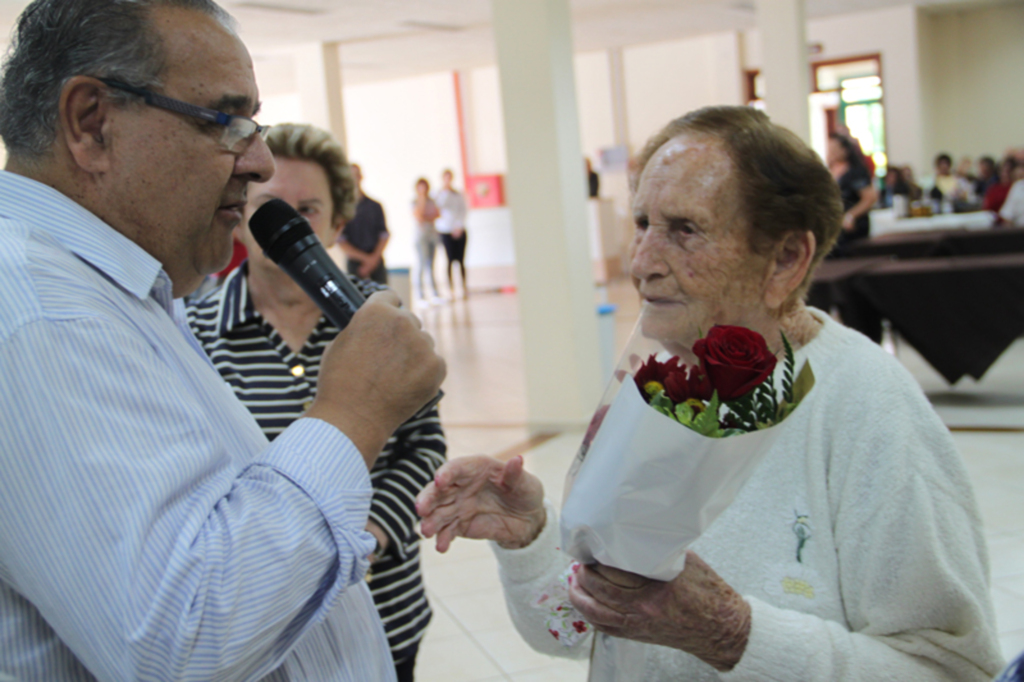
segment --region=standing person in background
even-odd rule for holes
[[[387,285],[387,270],[383,258],[383,253],[388,243],[390,235],[387,229],[384,212],[380,203],[365,195],[361,187],[362,177],[361,168],[355,164],[351,164],[351,174],[355,182],[357,201],[354,215],[345,224],[336,241],[348,259],[347,268],[348,273],[383,285]]]
[[[1013,183],[1002,206],[999,211],[999,217],[1010,227],[1024,227],[1024,165],[1018,163],[1014,168],[1012,175]]]
[[[584,157],[588,188],[588,198],[599,198],[600,180],[598,173],[593,170],[592,162],[588,157]]]
[[[316,395],[322,353],[340,331],[289,275],[263,254],[248,228],[248,219],[266,200],[283,199],[305,217],[325,246],[335,241],[346,218],[351,217],[355,202],[355,184],[342,147],[329,133],[309,125],[284,124],[273,127],[266,140],[278,169],[271,181],[251,185],[243,223],[235,231],[250,253],[250,259],[226,278],[224,285],[188,309],[190,326],[219,373],[256,419],[268,440],[273,441],[291,424],[302,416]],[[366,530],[374,536],[377,545],[370,559],[370,588],[389,641],[399,682],[412,680],[417,649],[431,617],[420,573],[415,496],[426,486],[445,459],[446,444],[436,407],[415,415],[399,427],[387,441],[370,473],[374,490]],[[370,280],[351,278],[367,297],[384,288]]]
[[[447,275],[450,297],[455,300],[455,290],[452,272],[452,264],[458,262],[461,277],[463,298],[468,298],[468,288],[464,260],[467,240],[466,225],[466,216],[467,210],[464,196],[452,187],[453,175],[451,170],[446,169],[442,174],[442,188],[434,194],[434,199],[440,214],[435,223],[436,228],[446,252],[447,262]]]
[[[436,204],[430,195],[428,181],[421,177],[416,181],[415,186],[416,195],[412,203],[412,209],[417,228],[416,233],[416,250],[418,259],[417,282],[417,298],[423,302],[437,302],[441,300],[437,289],[433,266],[436,251],[437,237],[435,222],[440,213]],[[433,296],[431,300],[426,298],[423,286],[424,275],[428,276]]]
[[[844,256],[851,242],[868,237],[870,231],[869,212],[877,200],[877,192],[873,186],[872,179],[863,162],[863,155],[850,139],[838,134],[831,134],[829,140],[827,159],[828,167],[839,186],[844,210],[841,229],[833,255]]]

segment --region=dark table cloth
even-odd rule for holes
[[[826,311],[836,308],[845,325],[861,332],[876,342],[880,342],[882,329],[880,313],[856,287],[857,275],[883,263],[892,261],[891,256],[878,256],[867,258],[846,258],[824,261],[814,273],[813,281],[806,300],[808,304]]]
[[[850,277],[851,284],[877,313],[890,320],[894,328],[952,385],[965,374],[979,379],[1013,341],[1024,333],[1024,253],[993,256],[967,256],[884,262],[864,267]]]
[[[997,255],[1007,253],[1024,252],[1024,228],[993,229],[980,231],[956,228],[950,229],[891,234],[862,241],[850,246],[849,255],[859,258],[888,255],[901,259],[908,259],[963,255]]]

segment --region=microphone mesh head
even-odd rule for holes
[[[274,262],[278,262],[290,246],[299,240],[313,234],[311,226],[297,211],[281,199],[273,199],[263,204],[251,217],[249,224],[252,235],[265,252]]]

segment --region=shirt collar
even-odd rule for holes
[[[253,303],[248,291],[247,275],[248,271],[248,264],[247,260],[227,275],[222,285],[213,295],[218,296],[217,309],[217,320],[218,334],[223,337],[228,335],[237,327],[261,318]]]
[[[140,299],[146,299],[155,286],[169,285],[169,278],[163,273],[162,264],[139,246],[82,206],[57,190],[34,180],[14,173],[0,170],[0,215],[28,224],[45,231],[70,251]]]

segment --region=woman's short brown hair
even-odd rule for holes
[[[837,183],[814,151],[790,131],[772,123],[764,113],[754,108],[742,106],[717,106],[696,110],[671,122],[649,140],[636,159],[630,177],[630,189],[635,193],[644,168],[656,152],[668,141],[685,134],[707,135],[721,140],[735,165],[741,193],[742,206],[750,226],[750,248],[757,253],[766,253],[792,232],[810,231],[816,239],[816,250],[806,276],[796,293],[801,298],[809,287],[813,272],[832,248],[841,230],[843,208]]]
[[[333,136],[329,132],[308,124],[283,123],[273,126],[266,141],[273,155],[288,158],[311,161],[320,165],[326,173],[331,194],[333,206],[332,219],[341,218],[348,222],[354,216],[356,203],[356,186],[345,151]]]

